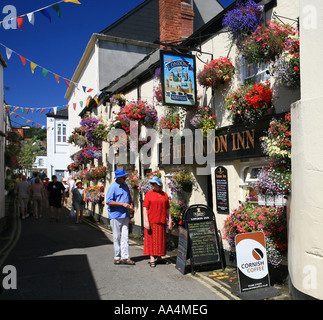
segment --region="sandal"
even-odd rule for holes
[[[135,265],[135,262],[129,259],[123,259],[119,261],[123,264],[130,265]]]
[[[115,266],[116,265],[122,264],[121,263],[120,259],[115,259],[114,262]]]
[[[153,262],[149,262],[149,264],[151,268],[155,268],[156,266],[156,262],[155,261]]]

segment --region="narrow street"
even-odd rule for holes
[[[68,210],[63,208],[60,222],[50,223],[49,212],[44,211],[43,217],[39,219],[29,218],[25,220],[13,219],[11,235],[6,239],[1,239],[0,258],[1,272],[5,266],[10,265],[16,267],[17,277],[17,289],[5,290],[0,294],[0,300],[38,300],[42,299],[59,300],[73,299],[110,300],[221,300],[223,296],[217,294],[215,289],[197,277],[193,277],[189,274],[183,275],[175,268],[174,264],[164,265],[158,265],[154,270],[148,266],[148,257],[144,256],[142,247],[131,241],[130,246],[131,258],[136,262],[135,266],[113,265],[113,252],[112,235],[86,222],[76,225],[68,215]]]

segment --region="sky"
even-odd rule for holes
[[[93,33],[98,33],[107,27],[144,1],[140,0],[79,0],[82,4],[67,3],[63,2],[59,4],[61,12],[61,19],[52,7],[46,9],[51,17],[51,21],[39,11],[34,13],[35,20],[34,25],[29,23],[27,16],[24,16],[22,29],[5,29],[2,24],[0,28],[0,53],[6,61],[9,67],[4,70],[4,95],[6,103],[11,106],[27,108],[46,108],[66,105],[68,101],[64,98],[67,86],[63,78],[72,79],[74,72]],[[6,6],[10,5],[16,8],[18,17],[56,3],[60,0],[8,0],[0,5],[0,21],[5,20],[9,13]],[[42,113],[34,111],[24,112],[19,108],[11,117],[13,127],[26,126],[27,119],[41,126],[46,125],[46,111]],[[41,67],[36,67],[33,74],[28,60],[24,67],[18,54],[13,53],[8,61],[5,46],[10,49]],[[43,78],[42,67],[62,77],[58,84],[53,74],[49,73]],[[234,0],[219,0],[225,7]]]

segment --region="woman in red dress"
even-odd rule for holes
[[[145,228],[144,241],[144,255],[150,255],[150,265],[152,268],[156,267],[156,262],[154,257],[157,256],[157,263],[164,263],[164,261],[160,258],[166,254],[166,231],[167,219],[169,229],[172,230],[172,218],[170,212],[169,200],[167,194],[161,190],[161,179],[157,177],[154,177],[149,181],[152,186],[152,191],[149,191],[145,196],[143,205],[144,209],[143,211]]]

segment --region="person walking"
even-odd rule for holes
[[[56,222],[59,222],[61,208],[62,202],[62,196],[64,202],[65,194],[65,189],[62,183],[57,180],[57,176],[53,174],[52,179],[52,180],[48,185],[47,189],[48,193],[48,197],[50,209],[51,218],[50,221],[52,222],[55,220],[54,215],[54,207],[56,211]]]
[[[20,209],[21,219],[24,219],[28,217],[29,215],[27,214],[29,198],[30,198],[29,194],[29,190],[30,184],[27,180],[25,175],[22,175],[21,179],[23,180],[21,181],[19,181],[16,186],[16,191],[19,207],[20,205]]]
[[[39,178],[34,179],[34,183],[30,185],[29,190],[33,204],[35,218],[37,219],[40,217],[42,217],[42,203],[44,196],[44,189],[42,184]]]
[[[106,199],[106,203],[108,206],[108,213],[113,233],[114,251],[115,249],[114,264],[120,264],[135,265],[135,262],[129,259],[129,245],[128,241],[129,225],[129,210],[133,211],[133,206],[132,199],[128,185],[125,183],[127,174],[123,169],[117,169],[115,172],[115,181],[109,188],[107,192]]]
[[[69,192],[69,187],[66,181],[67,180],[63,180],[63,185],[65,189],[65,195],[64,202],[61,204],[66,207],[67,207],[67,202],[69,198],[70,193]]]
[[[149,182],[152,184],[152,190],[146,193],[143,205],[144,224],[145,228],[144,239],[144,255],[150,255],[150,267],[155,268],[157,263],[169,264],[164,260],[162,260],[162,256],[166,255],[166,231],[167,219],[168,221],[168,228],[172,231],[172,219],[170,211],[170,206],[168,196],[162,189],[161,179],[157,177],[153,177]],[[157,256],[157,261],[155,260],[155,256]]]
[[[81,180],[77,180],[79,181],[76,181],[76,188],[74,188],[72,195],[72,200],[73,206],[76,211],[76,224],[82,223],[83,213],[85,208],[86,192],[83,186],[83,184]]]

